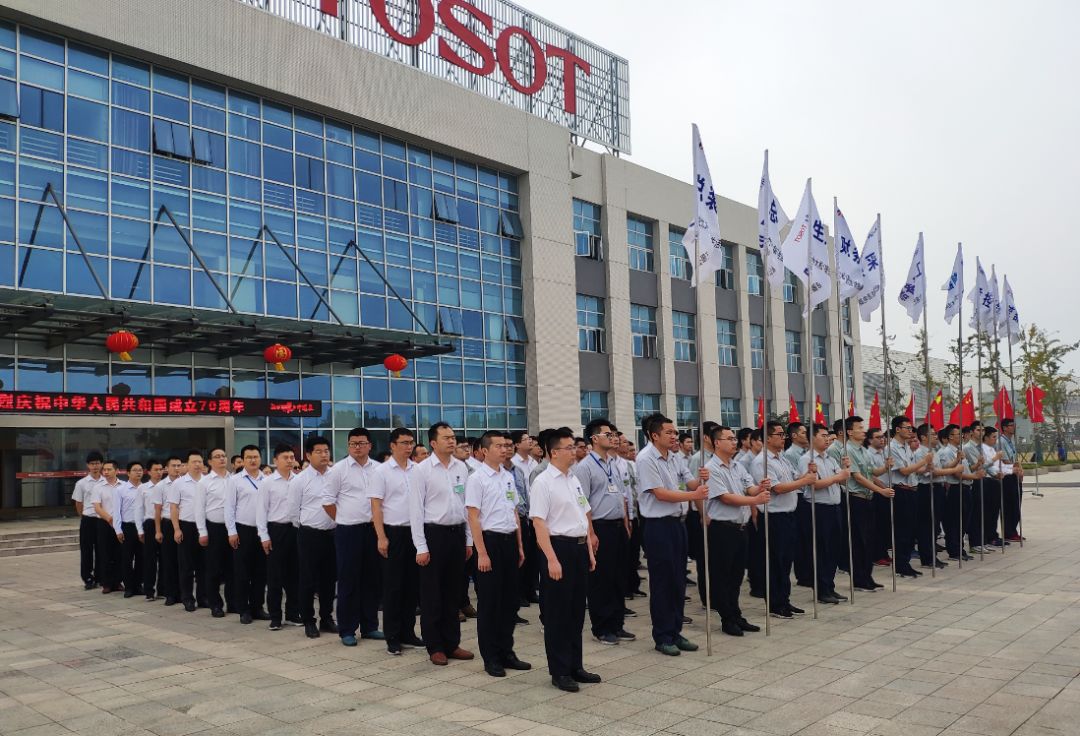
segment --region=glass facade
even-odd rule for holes
[[[674,360],[682,362],[696,362],[696,331],[695,318],[693,314],[673,310],[672,317],[674,344]]]
[[[721,266],[716,275],[716,284],[719,289],[731,290],[735,288],[733,259],[731,245],[724,243],[721,247]]]
[[[603,253],[601,235],[601,207],[583,200],[573,199],[573,225],[575,240],[575,252],[577,256],[591,258],[595,260],[603,260]]]
[[[722,398],[720,400],[720,410],[721,414],[720,423],[726,426],[737,428],[742,427],[741,408],[741,402],[739,398]]]
[[[576,294],[579,350],[600,353],[605,352],[605,318],[604,299],[599,297]]]
[[[813,335],[813,339],[812,343],[813,349],[813,371],[816,376],[827,376],[827,352],[827,337],[819,335]]]
[[[683,243],[684,231],[673,228],[668,228],[669,265],[671,277],[691,281],[693,266]]]
[[[689,431],[694,436],[695,441],[699,438],[700,432],[700,417],[698,397],[693,395],[686,395],[676,394],[676,427],[681,430]]]
[[[802,373],[802,333],[790,330],[785,330],[785,345],[787,361],[787,369],[789,373]]]
[[[643,305],[631,304],[632,355],[636,357],[657,358],[657,333],[656,308]]]
[[[649,440],[641,429],[641,421],[645,416],[660,411],[660,395],[648,393],[634,393],[634,414],[638,440],[638,450],[643,449]]]
[[[634,270],[653,272],[654,268],[653,226],[650,222],[633,217],[627,217],[627,234],[629,253],[629,268]]]
[[[747,271],[747,290],[750,295],[762,296],[764,292],[764,269],[763,262],[759,253],[751,251],[748,251],[746,255]]]
[[[800,283],[797,277],[791,272],[787,270],[783,283],[782,295],[784,303],[798,304],[799,287]]]
[[[764,326],[752,323],[749,325],[750,331],[750,340],[751,368],[755,370],[764,369],[765,343]]]
[[[736,326],[734,321],[725,319],[717,319],[718,363],[722,366],[737,366],[737,339]]]
[[[327,401],[323,418],[307,420],[240,420],[237,442],[268,446],[282,440],[297,444],[302,428],[336,433],[335,453],[344,451],[343,431],[359,424],[387,433],[392,426],[425,426],[439,418],[466,430],[526,428],[525,351],[517,181],[516,177],[316,114],[7,23],[0,23],[0,287],[101,297],[94,274],[112,299],[215,310],[228,309],[215,283],[241,314],[422,332],[382,279],[382,275],[431,331],[454,337],[453,355],[414,361],[401,379],[389,379],[381,366],[343,374],[207,368],[183,353],[165,365],[109,364],[106,360],[81,366],[20,357],[8,387],[99,385],[121,380],[137,392],[196,394],[224,389],[240,397],[307,397]],[[84,259],[46,190],[49,185],[64,206],[89,259]],[[163,213],[174,216],[191,249]]]
[[[587,425],[594,419],[608,417],[608,396],[607,392],[599,391],[581,391],[581,423],[583,427]]]

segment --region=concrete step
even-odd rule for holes
[[[52,544],[40,546],[19,548],[8,548],[0,549],[0,558],[9,557],[31,555],[76,551],[80,548],[77,541],[73,543]]]
[[[61,525],[50,528],[34,528],[22,530],[23,529],[8,531],[0,527],[0,541],[5,541],[40,537],[58,534],[73,534],[77,535],[79,531],[79,522],[74,522],[70,525]],[[13,526],[17,529],[19,522],[14,522]]]
[[[61,543],[78,543],[79,539],[78,534],[60,533],[54,535],[28,537],[16,539],[4,539],[0,538],[0,549],[10,549],[31,548]]]

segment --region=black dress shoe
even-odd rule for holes
[[[91,580],[84,583],[84,590],[88,590],[87,591],[95,589],[97,587],[97,583]]]
[[[876,589],[883,589],[885,586],[882,584],[874,582],[872,582],[873,587]]]
[[[828,595],[818,596],[818,602],[825,604],[838,604],[841,602],[838,598]]]
[[[188,601],[183,604],[185,612],[194,612],[196,609],[196,605],[194,601]]]
[[[519,615],[515,615],[515,625],[528,625],[531,623],[526,619],[525,619]]]
[[[506,669],[521,671],[531,670],[532,665],[519,659],[516,655],[512,655],[504,660],[503,665]]]
[[[316,625],[314,621],[305,623],[305,633],[308,638],[319,638],[320,634],[318,626]]]
[[[153,594],[145,596],[146,601],[153,601],[157,599],[156,598]]]
[[[400,640],[400,644],[404,647],[418,648],[422,648],[426,646],[424,640],[419,637],[414,636],[410,637],[404,637]]]
[[[842,602],[848,600],[848,597],[840,594],[834,591],[834,592],[830,593],[831,596],[838,599],[838,600]]]
[[[721,629],[723,633],[733,636],[740,637],[745,635],[742,629],[737,623],[731,622],[723,622]]]
[[[485,664],[484,669],[486,673],[493,677],[506,677],[506,672],[502,665],[495,663]]]
[[[251,614],[247,612],[241,614],[240,619],[240,623],[246,625],[253,623],[253,618]]]
[[[755,590],[751,590],[749,594],[752,597],[760,599],[764,599],[765,595],[763,591]]]
[[[164,601],[164,605],[167,606],[171,606],[175,605],[178,601],[174,598],[170,597],[167,596]]]
[[[788,612],[794,615],[805,615],[805,610],[794,606],[789,603],[787,607]]]
[[[571,677],[566,675],[552,676],[552,684],[561,690],[568,692],[579,692],[580,689],[578,683]]]
[[[219,607],[216,607],[211,610],[212,617],[217,618],[225,618],[225,613],[223,609]]]
[[[135,590],[129,589],[124,592],[124,599],[134,597],[137,593]]]
[[[335,634],[340,633],[338,627],[332,618],[328,618],[320,620],[319,629],[322,632]]]
[[[758,626],[750,623],[744,618],[740,618],[737,623],[740,628],[745,632],[752,633],[760,632],[761,628]]]
[[[264,610],[260,608],[255,610],[252,614],[253,619],[263,621],[269,621],[272,617]]]
[[[572,672],[571,678],[579,683],[590,683],[592,684],[601,683],[601,678],[599,674],[591,673],[583,669],[577,669]]]

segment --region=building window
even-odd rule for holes
[[[765,365],[765,338],[763,325],[749,324],[750,330],[751,368],[755,370],[764,369]]]
[[[844,361],[845,365],[844,378],[849,394],[854,392],[855,381],[854,378],[854,354],[853,347],[849,345],[844,345]]]
[[[760,254],[749,250],[746,255],[747,271],[747,290],[750,295],[763,295],[764,268]]]
[[[654,272],[654,260],[653,227],[652,223],[633,217],[627,217],[627,235],[629,250],[629,267],[634,270]]]
[[[631,304],[632,353],[634,357],[647,358],[657,358],[657,339],[656,308],[647,306]]]
[[[734,270],[733,259],[731,246],[727,244],[722,244],[721,257],[721,266],[716,275],[716,283],[718,288],[728,290],[735,289]]]
[[[735,321],[724,319],[717,319],[718,363],[722,366],[737,366],[737,339]]]
[[[720,424],[734,428],[742,427],[741,407],[741,403],[739,398],[720,398]]]
[[[700,435],[700,418],[698,397],[693,395],[676,395],[676,425],[678,429],[688,431],[692,433],[696,440]]]
[[[802,373],[802,361],[801,335],[798,331],[785,330],[785,342],[787,358],[787,369],[789,373]]]
[[[841,314],[843,334],[849,336],[852,334],[851,309],[851,299],[845,300],[841,303]]]
[[[798,304],[799,285],[799,281],[795,275],[789,271],[785,271],[785,276],[783,284],[783,300],[785,303]]]
[[[581,391],[581,422],[582,426],[586,426],[594,419],[607,417],[608,413],[608,393],[601,391]]]
[[[674,360],[684,362],[694,362],[696,358],[696,332],[694,315],[689,313],[672,311],[674,346]]]
[[[605,304],[603,298],[577,294],[577,318],[579,345],[579,350],[590,352],[601,353],[605,352]]]
[[[683,231],[668,227],[669,263],[672,278],[691,280],[693,267],[686,249],[682,241],[684,235]]]
[[[659,394],[654,394],[634,393],[634,406],[635,426],[637,427],[638,443],[639,451],[650,441],[641,428],[642,419],[646,416],[660,411],[660,398]]]
[[[827,339],[825,336],[813,335],[813,367],[814,375],[819,376],[827,376]]]
[[[575,251],[577,256],[598,260],[603,260],[603,254],[601,234],[601,206],[581,200],[573,199],[573,224],[575,240]]]

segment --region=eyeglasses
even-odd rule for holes
[[[564,446],[552,448],[550,452],[553,453],[563,451],[573,450],[575,449],[574,445],[566,445]]]
[[[773,437],[781,437],[785,436],[786,433],[782,430],[781,431],[773,432],[768,435],[768,436]]]
[[[349,441],[348,444],[349,447],[357,447],[355,448],[363,447],[367,447],[372,445],[372,443],[368,441]]]
[[[390,443],[393,444],[407,446],[413,446],[416,444],[414,439],[403,439]]]
[[[609,439],[615,439],[618,435],[613,432],[599,432],[592,435],[602,437]]]

